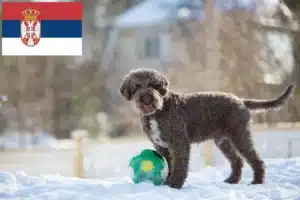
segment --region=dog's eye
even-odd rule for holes
[[[139,89],[141,88],[141,85],[139,84],[137,84],[133,87],[132,92],[133,93],[134,93]]]
[[[153,84],[152,87],[157,90],[160,89],[161,86],[158,84]]]

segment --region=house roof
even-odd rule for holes
[[[116,26],[125,28],[145,26],[149,26],[163,22],[169,19],[173,19],[177,17],[178,13],[182,0],[146,0],[127,10],[119,16],[117,18],[115,22]],[[244,9],[250,11],[256,11],[257,6],[256,0],[216,0],[215,3],[216,10],[220,12],[224,12],[231,11],[235,9]],[[204,5],[200,3],[203,2],[197,0],[198,4],[195,4],[196,9],[194,13],[194,18],[201,20],[205,19],[204,10]],[[279,1],[277,0],[262,0],[265,1]]]

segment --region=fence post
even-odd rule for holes
[[[292,141],[290,138],[288,141],[288,153],[287,157],[290,158],[292,157]]]
[[[80,178],[84,178],[84,161],[83,163],[84,157],[82,151],[82,142],[85,137],[87,137],[88,133],[86,130],[74,130],[72,133],[72,137],[75,141],[75,154],[73,160],[73,168],[74,176]]]

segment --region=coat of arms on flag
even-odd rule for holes
[[[34,9],[27,9],[23,11],[22,14],[24,16],[24,20],[21,23],[21,39],[24,44],[28,46],[33,46],[37,45],[40,40],[41,24],[39,20],[38,19],[39,11],[38,11]]]
[[[2,55],[82,55],[82,4],[79,2],[4,2],[2,5],[2,51]]]

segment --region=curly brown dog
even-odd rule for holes
[[[169,166],[169,175],[164,183],[173,188],[182,188],[187,177],[190,154],[190,144],[195,143],[199,143],[210,139],[214,141],[216,145],[231,164],[231,173],[225,182],[233,184],[239,182],[241,178],[243,163],[242,157],[246,160],[254,171],[252,184],[260,184],[264,183],[265,175],[265,167],[264,163],[254,148],[250,130],[251,119],[250,110],[264,110],[277,108],[284,104],[293,91],[293,85],[289,86],[283,94],[274,100],[243,99],[229,93],[219,92],[203,92],[188,94],[180,94],[168,90],[168,80],[160,72],[150,69],[144,69],[131,70],[125,78],[120,89],[121,95],[128,101],[132,102],[134,108],[140,113],[142,128],[154,146],[158,153],[165,157]]]

